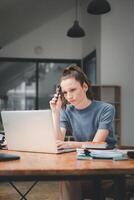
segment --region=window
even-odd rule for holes
[[[83,59],[83,69],[84,71],[87,75],[89,79],[92,83],[93,84],[97,83],[96,82],[96,70],[97,72],[96,67],[96,50],[94,51],[88,55]]]
[[[45,109],[49,108],[49,101],[52,97],[55,91],[56,86],[58,83],[60,76],[61,73],[65,67],[71,64],[77,64],[81,65],[79,60],[49,60],[27,59],[7,59],[9,60],[0,61],[0,109],[3,110],[28,110],[41,109]]]

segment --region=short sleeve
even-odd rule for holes
[[[112,125],[115,114],[115,109],[113,105],[109,104],[105,106],[101,112],[99,120],[99,124],[98,129],[106,129],[111,130]]]
[[[68,130],[70,129],[69,120],[67,115],[65,109],[62,109],[60,113],[60,127],[62,127]]]

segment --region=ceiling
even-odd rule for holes
[[[48,21],[51,20],[57,16],[57,17],[75,5],[75,0],[0,0],[0,25],[1,29],[0,34],[0,46],[1,48],[11,42],[33,30],[37,28]]]

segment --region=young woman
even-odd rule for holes
[[[115,112],[114,107],[110,104],[100,101],[92,100],[90,91],[91,85],[87,77],[81,69],[77,66],[71,66],[64,69],[60,82],[61,94],[56,93],[50,102],[50,107],[52,111],[53,121],[56,135],[57,139],[57,146],[63,148],[67,148],[69,147],[73,148],[77,148],[81,147],[86,144],[93,142],[107,142],[107,145],[114,146],[116,142],[113,131],[112,124],[114,117]],[[62,183],[61,194],[61,200],[74,200],[72,199],[82,200],[81,191],[81,182],[71,181]],[[64,141],[65,135],[68,129],[71,132],[75,140],[76,141]],[[75,192],[77,189],[77,193]]]

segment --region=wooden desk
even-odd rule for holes
[[[2,153],[18,154],[21,158],[20,160],[3,162],[0,162],[0,181],[28,181],[35,180],[39,181],[56,180],[56,181],[61,180],[86,180],[93,177],[99,177],[101,178],[106,177],[110,177],[115,178],[117,186],[118,186],[121,194],[117,199],[119,200],[123,200],[123,193],[124,189],[123,181],[124,175],[129,174],[134,174],[134,160],[119,161],[107,160],[76,160],[76,153],[74,152],[56,155],[54,154],[28,153],[30,152],[20,152],[8,151],[2,150]]]

